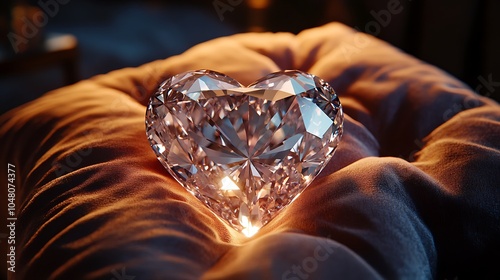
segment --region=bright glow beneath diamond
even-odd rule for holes
[[[243,228],[241,232],[247,237],[250,237],[254,235],[259,231],[260,227],[253,226],[249,223],[245,225],[243,224],[242,223]]]
[[[147,135],[152,147],[162,147],[154,150],[160,161],[181,185],[192,193],[224,221],[247,236],[252,236],[298,196],[319,173],[331,158],[342,134],[343,115],[341,106],[335,93],[328,84],[315,76],[298,71],[287,71],[270,74],[246,88],[234,80],[222,74],[206,70],[200,70],[177,75],[166,81],[151,99],[146,114]]]

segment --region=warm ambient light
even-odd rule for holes
[[[269,5],[270,4],[270,0],[247,0],[247,4],[250,8],[255,9],[266,9]]]

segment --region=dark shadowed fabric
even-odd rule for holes
[[[139,279],[395,279],[465,278],[479,275],[492,277],[499,275],[500,239],[500,107],[494,102],[476,95],[462,83],[436,68],[407,55],[381,41],[335,23],[297,34],[245,34],[222,38],[201,44],[180,55],[131,69],[121,69],[52,92],[1,117],[1,165],[16,164],[18,221],[17,236],[17,279],[115,279],[122,274]],[[169,75],[200,68],[207,68],[222,72],[246,84],[279,69],[298,69],[312,73],[328,81],[339,94],[346,114],[344,137],[333,159],[320,176],[295,202],[251,239],[246,240],[219,220],[203,205],[171,178],[156,158],[146,139],[144,121],[145,105],[159,83]],[[2,178],[6,178],[6,168],[2,167]]]

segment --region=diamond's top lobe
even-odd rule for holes
[[[177,75],[165,81],[151,98],[146,114],[146,128],[148,138],[159,160],[177,181],[235,229],[249,236],[256,232],[302,192],[319,173],[331,158],[342,135],[343,115],[341,104],[333,89],[325,82],[316,76],[295,70],[272,73],[247,87],[243,86],[233,79],[223,74],[208,70],[198,70]]]

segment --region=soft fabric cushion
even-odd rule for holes
[[[137,68],[120,70],[53,91],[2,116],[0,122],[2,178],[7,178],[5,166],[9,163],[16,165],[17,257],[16,275],[18,279],[154,279],[390,279],[461,278],[474,275],[495,276],[500,255],[500,187],[498,174],[500,165],[500,107],[492,101],[477,95],[462,83],[436,68],[424,63],[373,37],[359,33],[336,22],[297,34],[245,34],[216,39],[196,46],[181,55],[150,63]],[[269,73],[283,69],[297,69],[315,74],[329,82],[339,94],[346,114],[344,137],[332,161],[296,201],[252,238],[245,239],[222,222],[172,178],[157,160],[145,136],[144,106],[161,81],[173,74],[201,68],[220,71],[247,84]],[[7,188],[1,188],[3,198]]]

